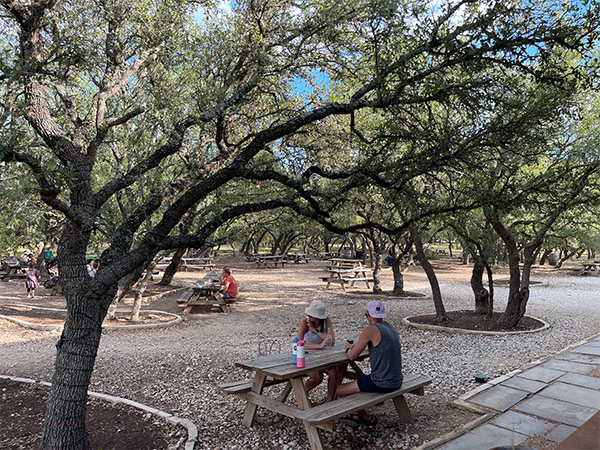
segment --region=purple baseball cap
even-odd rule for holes
[[[373,300],[368,303],[367,308],[368,311],[370,316],[374,318],[385,318],[386,314],[384,305],[381,301],[377,300]]]

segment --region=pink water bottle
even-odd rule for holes
[[[304,368],[305,366],[305,347],[306,341],[304,340],[299,340],[297,343],[297,358],[296,356],[297,363],[297,367],[300,368]]]

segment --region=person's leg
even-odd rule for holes
[[[326,370],[328,377],[327,400],[329,402],[335,399],[338,381],[338,368],[333,368],[335,369]]]
[[[307,381],[305,386],[306,392],[308,392],[318,385],[323,381],[323,373],[320,371],[315,371],[307,374],[308,378],[309,378]]]
[[[337,387],[336,393],[337,397],[341,398],[355,393],[360,392],[357,381],[353,381],[348,383],[342,384]]]
[[[368,391],[368,387],[371,384],[370,377],[365,377],[358,380],[343,384],[339,386],[336,392],[337,396],[341,398],[359,392],[364,391]],[[353,414],[351,414],[352,420],[356,420],[356,414],[360,415],[363,419],[366,424],[371,424],[375,421],[374,416],[371,416],[366,410],[362,409]],[[363,388],[361,390],[361,384]]]

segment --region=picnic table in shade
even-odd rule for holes
[[[326,289],[327,287],[328,289],[331,283],[339,283],[344,290],[346,290],[346,284],[350,284],[350,287],[354,287],[356,282],[364,282],[367,288],[370,288],[369,282],[374,282],[374,279],[371,273],[370,269],[361,266],[351,268],[333,268],[329,269],[329,274],[325,277],[321,277],[323,281],[327,283]]]
[[[596,261],[589,263],[582,263],[582,268],[580,272],[580,274],[584,275],[589,274],[600,275],[600,262]]]
[[[211,269],[214,267],[213,258],[211,257],[199,257],[195,258],[182,258],[182,266],[186,271],[190,268],[205,268]]]
[[[21,265],[19,262],[15,262],[10,260],[3,260],[0,264],[0,281],[8,281],[14,278],[25,278],[26,276],[25,272],[26,266]]]
[[[341,253],[339,252],[319,252],[318,251],[317,256],[319,259],[324,259],[337,258],[341,257]]]
[[[333,258],[332,258],[331,258],[328,265],[328,269],[343,269],[348,268],[363,267],[363,261],[360,259]]]
[[[297,264],[304,262],[309,263],[310,259],[309,255],[302,253],[293,253],[291,254],[287,254],[286,257],[287,260],[293,262]]]
[[[218,293],[222,286],[218,279],[219,273],[215,272],[210,272],[195,285],[185,290],[176,302],[184,308],[182,315],[186,315],[190,313],[192,309],[200,309],[206,312],[215,311],[229,313],[231,302],[225,301],[219,293]]]
[[[259,269],[261,267],[266,268],[270,265],[276,268],[278,264],[283,268],[288,261],[285,259],[283,255],[255,255],[255,261]]]

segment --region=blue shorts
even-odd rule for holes
[[[376,386],[372,381],[370,375],[368,376],[357,379],[357,383],[360,391],[363,392],[368,392],[385,393],[393,391],[400,388],[399,386],[392,388],[384,388]]]

